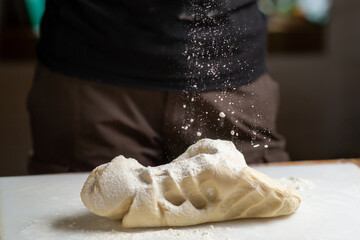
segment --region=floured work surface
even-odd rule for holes
[[[256,169],[285,184],[295,187],[299,192],[302,198],[301,207],[292,215],[284,217],[264,219],[246,219],[217,223],[212,223],[189,227],[167,228],[123,229],[120,222],[93,215],[87,211],[80,199],[79,193],[88,174],[68,174],[20,177],[10,177],[0,178],[0,209],[1,239],[5,240],[12,239],[84,239],[88,240],[115,239],[222,239],[335,239],[357,239],[360,235],[360,230],[358,226],[360,221],[360,169],[352,163],[347,164],[331,164],[257,167]]]

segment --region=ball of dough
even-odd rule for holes
[[[122,219],[123,226],[128,228],[141,227],[170,226],[180,226],[193,225],[201,223],[243,218],[272,217],[294,213],[299,206],[301,201],[295,189],[286,186],[247,166],[243,156],[230,141],[202,139],[190,147],[181,155],[170,163],[155,167],[144,167],[134,159],[118,156],[109,163],[101,165],[92,171],[85,183],[81,193],[81,197],[84,204],[90,211],[98,215],[116,219]]]

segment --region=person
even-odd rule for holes
[[[137,159],[144,166],[160,165],[170,161],[186,150],[188,146],[202,138],[231,140],[244,155],[248,163],[287,161],[289,157],[285,150],[285,138],[276,132],[276,119],[279,97],[279,85],[267,74],[265,65],[266,43],[266,19],[257,6],[256,0],[184,0],[180,1],[144,0],[133,1],[59,0],[48,0],[41,25],[40,37],[37,48],[38,63],[34,80],[28,99],[28,108],[30,116],[33,146],[33,153],[29,160],[28,171],[32,174],[63,172],[88,171],[120,155]]]

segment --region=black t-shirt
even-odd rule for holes
[[[266,18],[259,12],[256,0],[109,0],[47,0],[46,9],[41,26],[41,35],[37,49],[38,59],[51,70],[80,78],[130,87],[170,91],[208,91],[240,86],[252,81],[265,72],[266,30]]]

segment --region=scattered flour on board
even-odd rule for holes
[[[75,219],[73,222],[69,221],[61,225],[61,228],[53,228],[56,223],[52,220],[44,220],[32,220],[28,225],[21,233],[23,239],[35,239],[39,240],[52,239],[60,239],[58,238],[73,240],[146,240],[151,239],[162,240],[189,240],[193,239],[202,240],[214,240],[218,238],[211,232],[216,229],[213,225],[197,227],[192,227],[184,229],[179,228],[175,229],[171,228],[163,229],[165,228],[137,229],[125,229],[120,226],[120,221],[113,229],[107,228],[109,229],[96,230],[98,226],[98,222],[90,223],[86,230],[82,230],[77,221]],[[226,238],[230,240],[232,239]]]
[[[287,177],[289,178],[285,178],[275,179],[277,180],[281,183],[285,185],[290,186],[301,192],[302,191],[313,189],[315,188],[315,184],[312,181],[305,179],[293,177]]]

